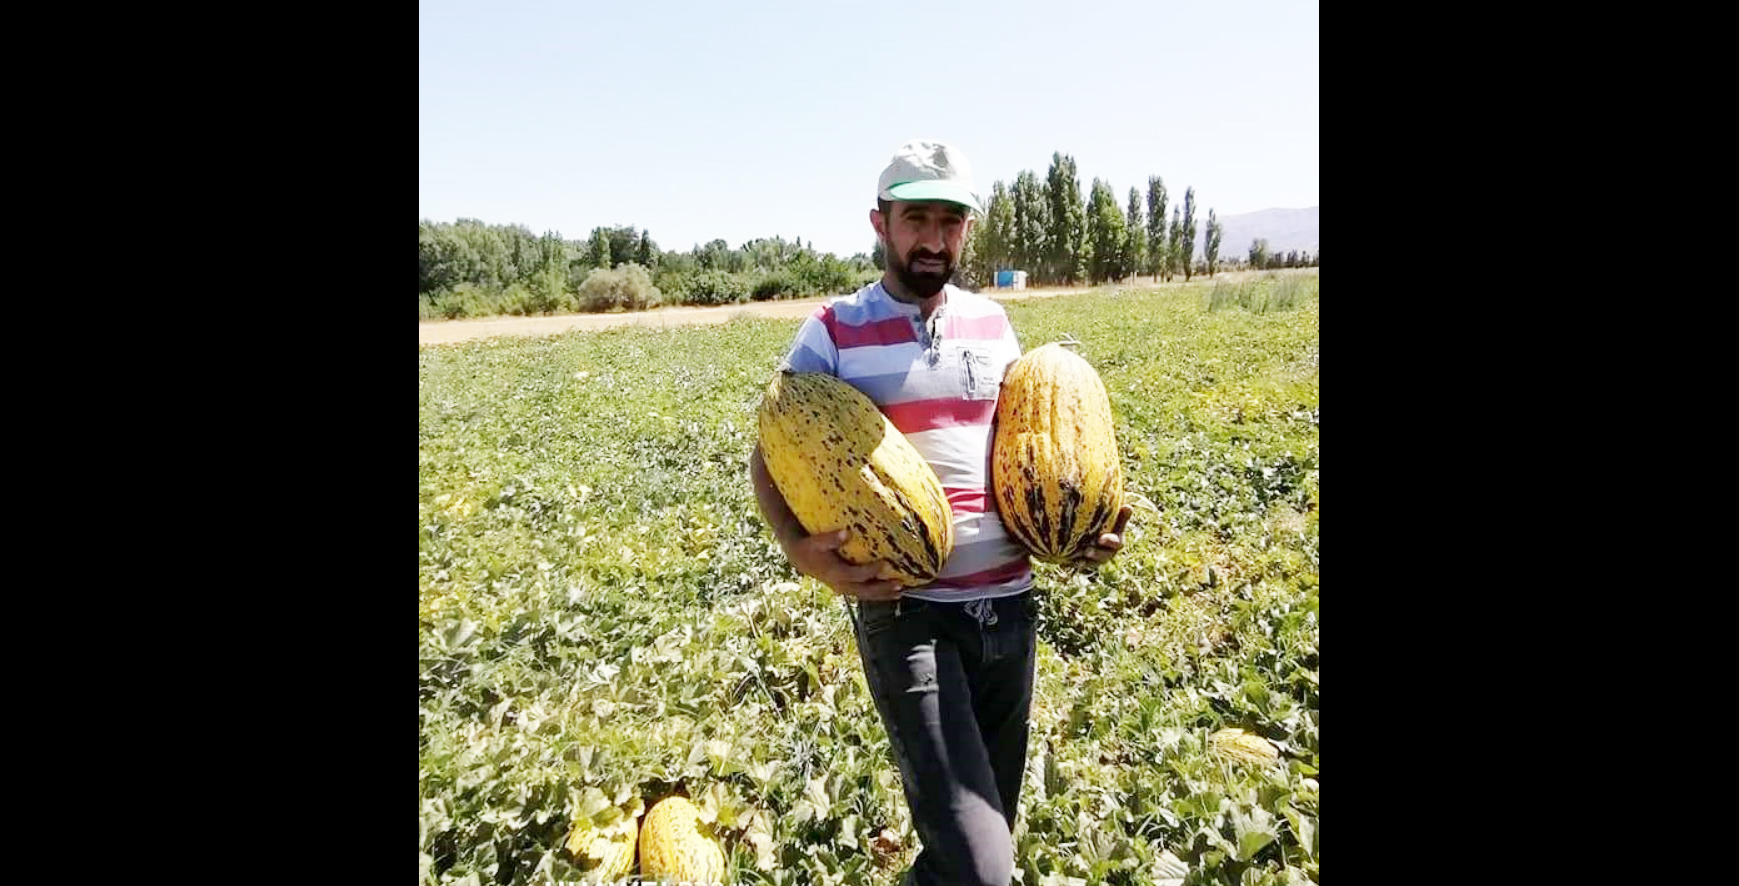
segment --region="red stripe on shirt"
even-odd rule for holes
[[[997,567],[970,574],[945,578],[939,578],[933,582],[932,586],[942,588],[963,588],[978,587],[1003,583],[1021,577],[1030,569],[1028,558],[1024,556],[1018,559]]]
[[[842,350],[853,347],[894,345],[917,341],[910,321],[902,316],[858,325],[850,325],[835,323],[829,326],[829,332],[837,348]]]
[[[976,514],[985,513],[986,495],[984,488],[948,488],[944,487],[944,491],[952,511],[957,514]]]
[[[994,418],[997,404],[995,400],[969,400],[961,398],[942,398],[881,405],[883,412],[903,434],[907,434],[952,427],[990,425]]]
[[[948,317],[948,327],[944,337],[993,341],[1003,338],[1007,327],[1006,317],[1001,316],[969,317],[952,317]]]

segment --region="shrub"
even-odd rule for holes
[[[528,287],[529,291],[525,302],[526,312],[544,314],[572,311],[576,306],[575,300],[567,289],[565,272],[558,268],[551,268],[532,277]]]
[[[538,298],[529,288],[520,283],[513,283],[498,298],[496,303],[497,313],[519,315],[528,315],[537,311]]]
[[[740,275],[718,270],[708,270],[695,275],[687,303],[699,305],[718,305],[745,302],[749,295],[749,287],[746,278]]]
[[[658,306],[662,301],[662,294],[653,284],[650,276],[644,267],[630,263],[608,270],[600,268],[592,270],[581,285],[579,296],[581,306],[587,311],[640,310]]]
[[[799,288],[801,295],[835,295],[852,293],[866,282],[879,278],[879,272],[864,272],[853,269],[848,263],[828,256],[818,263],[804,269]]]
[[[470,282],[464,282],[448,291],[438,294],[434,300],[434,308],[440,315],[448,319],[487,316],[494,312],[493,301],[485,290]]]
[[[696,275],[695,270],[676,267],[661,267],[654,276],[655,287],[659,289],[665,302],[671,304],[690,304]]]
[[[762,301],[779,298],[792,298],[799,297],[805,293],[800,285],[797,275],[787,270],[781,269],[765,272],[755,284],[751,292],[751,298],[756,301]]]

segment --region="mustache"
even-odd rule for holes
[[[939,261],[945,264],[952,263],[952,256],[947,252],[934,253],[926,251],[916,250],[908,255],[908,264],[923,260],[928,261]]]

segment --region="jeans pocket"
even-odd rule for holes
[[[922,600],[902,598],[892,601],[859,602],[858,607],[858,617],[860,628],[866,636],[876,636],[895,626],[902,619],[908,619],[923,611],[928,605]]]

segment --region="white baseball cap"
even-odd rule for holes
[[[912,140],[896,150],[889,165],[881,174],[878,184],[878,198],[891,201],[939,200],[960,204],[972,211],[982,213],[968,161],[962,152],[943,143],[931,140]]]

